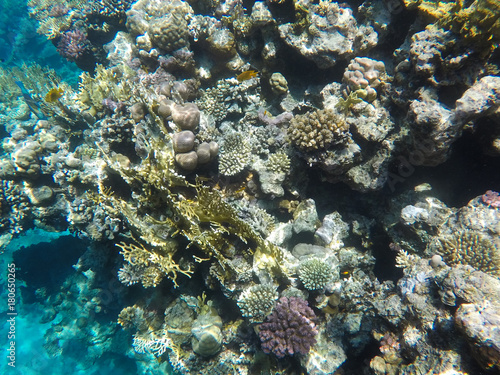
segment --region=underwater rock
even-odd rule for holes
[[[209,357],[220,351],[222,347],[222,321],[220,317],[209,314],[205,314],[197,317],[193,324],[191,331],[193,335],[191,345],[195,353],[204,357]]]
[[[319,244],[327,247],[333,250],[337,250],[341,248],[344,244],[342,240],[348,236],[349,232],[349,224],[343,221],[341,216],[339,212],[334,212],[330,214],[324,216],[321,226],[316,230],[314,235],[315,239]]]
[[[467,338],[477,361],[481,364],[484,369],[489,370],[495,368],[500,371],[500,303],[498,300],[491,303],[488,301],[482,301],[475,304],[461,304],[455,314],[455,322],[461,331]]]
[[[293,229],[296,234],[307,232],[314,232],[318,223],[318,216],[315,203],[313,199],[308,199],[301,202],[298,206],[294,212],[294,216]]]
[[[307,58],[315,62],[318,67],[324,69],[334,66],[338,60],[351,58],[352,56],[368,50],[377,44],[377,33],[369,26],[358,26],[351,9],[332,2],[327,2],[320,5],[314,5],[300,6],[298,13],[302,19],[298,18],[294,23],[287,23],[278,26],[279,34],[283,41]]]
[[[454,120],[464,123],[485,115],[497,109],[500,105],[500,77],[496,76],[487,76],[482,78],[466,91],[461,98],[456,101],[456,106],[454,112]]]
[[[135,122],[139,122],[144,119],[144,118],[146,114],[146,109],[142,103],[136,103],[130,107],[130,112],[132,117]]]
[[[334,374],[347,358],[341,340],[335,339],[332,340],[325,332],[320,331],[316,337],[316,343],[311,348],[307,356],[300,358],[302,365],[306,368],[307,374],[312,375]]]
[[[51,203],[50,202],[54,196],[54,191],[48,186],[41,186],[41,187],[29,189],[29,193],[28,196],[30,200],[31,203],[35,205],[45,205],[49,203]]]

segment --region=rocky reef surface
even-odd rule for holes
[[[99,356],[114,352],[134,359],[140,374],[161,374],[169,363],[179,374],[382,374],[493,373],[500,370],[500,180],[496,171],[500,165],[500,78],[499,74],[500,6],[493,0],[458,1],[390,0],[386,1],[234,0],[96,0],[92,2],[29,0],[30,14],[39,21],[38,31],[52,41],[60,54],[83,70],[78,87],[71,87],[52,70],[31,64],[18,68],[0,67],[0,122],[4,130],[0,160],[0,243],[2,247],[31,228],[60,232],[68,230],[87,245],[61,287],[36,287],[30,300],[44,308],[43,322],[53,324],[45,336],[45,349],[53,358],[65,354],[64,340],[78,340],[86,349],[80,362],[89,368]],[[456,151],[474,147],[493,167],[460,205],[446,199],[459,187],[434,188],[435,170],[450,164],[461,174],[470,173],[455,160]]]

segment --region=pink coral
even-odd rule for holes
[[[486,193],[481,196],[482,202],[490,207],[495,208],[500,208],[500,195],[497,191],[488,190]]]
[[[315,322],[316,317],[313,311],[305,300],[295,297],[282,297],[272,312],[260,326],[259,336],[262,344],[262,348],[265,353],[274,353],[277,357],[282,358],[286,355],[303,354],[307,354],[311,346],[316,343],[315,337],[318,332],[315,327]]]
[[[87,39],[86,35],[83,31],[79,30],[71,30],[66,32],[62,35],[60,40],[57,46],[57,50],[60,55],[70,61],[76,61],[82,56],[89,46],[89,43]]]

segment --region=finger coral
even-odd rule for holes
[[[315,314],[306,301],[300,298],[294,297],[282,297],[271,315],[266,318],[266,322],[260,325],[259,336],[262,344],[262,348],[265,353],[274,353],[277,357],[282,358],[286,355],[303,354],[307,354],[312,346],[316,343],[316,336],[318,332],[315,327]]]

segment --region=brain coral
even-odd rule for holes
[[[305,300],[295,297],[282,297],[271,315],[266,318],[266,322],[260,325],[259,336],[262,344],[262,348],[265,353],[274,353],[277,357],[282,358],[286,355],[294,355],[295,353],[306,354],[309,352],[311,346],[316,343],[315,337],[318,333],[314,322],[316,317],[313,311]]]
[[[189,34],[188,36],[187,22],[182,12],[177,12],[173,11],[172,13],[160,18],[156,18],[150,22],[148,32],[153,44],[166,51],[172,51],[187,46]]]
[[[458,231],[450,235],[437,236],[430,244],[429,248],[432,252],[441,255],[446,263],[450,265],[462,264],[471,266],[481,271],[495,275],[500,277],[500,250],[491,242],[489,238],[479,232],[468,230],[465,231]]]
[[[240,296],[237,303],[244,317],[249,317],[252,322],[262,322],[265,318],[272,310],[278,297],[278,293],[273,285],[269,285],[260,284],[251,287],[245,290]]]
[[[305,288],[309,290],[316,290],[323,289],[327,283],[331,281],[333,276],[333,272],[332,268],[329,264],[322,260],[317,258],[312,258],[302,262],[299,266],[299,277]]]
[[[290,122],[288,130],[288,136],[291,143],[301,150],[308,152],[326,149],[333,144],[342,142],[344,135],[348,132],[349,128],[345,121],[339,116],[329,109],[323,110],[316,110],[308,112],[303,115],[296,115]]]

